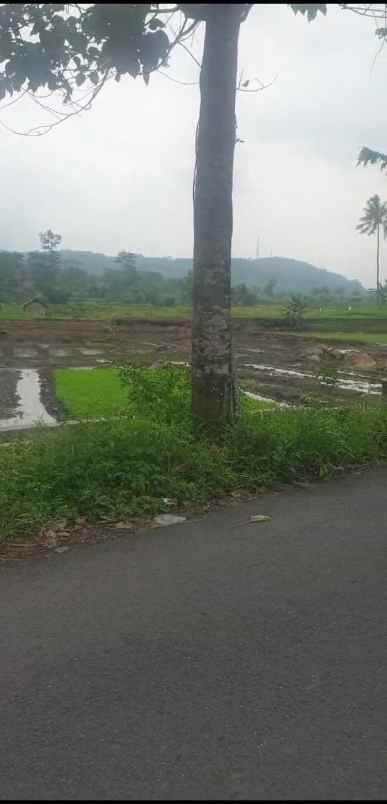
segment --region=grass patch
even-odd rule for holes
[[[118,414],[127,406],[128,398],[127,390],[121,384],[118,369],[96,368],[91,370],[58,369],[54,373],[56,395],[67,412],[68,417],[80,419],[95,417],[110,417]]]
[[[167,307],[148,305],[132,305],[110,302],[86,302],[68,303],[63,305],[53,304],[49,305],[46,318],[50,320],[61,319],[75,319],[110,320],[115,317],[157,319],[165,320],[190,319],[192,314],[192,309],[188,306]],[[232,311],[233,317],[254,319],[259,318],[280,318],[283,310],[283,303],[262,304],[251,307],[245,307],[233,306]],[[30,312],[23,310],[22,306],[14,303],[7,304],[3,303],[0,307],[0,320],[34,320],[34,315]]]
[[[124,317],[158,319],[178,319],[191,318],[191,309],[183,306],[169,307],[158,307],[150,305],[125,305],[117,303],[80,302],[62,305],[54,304],[49,305],[47,314],[43,320],[61,320],[66,319],[80,320],[84,319],[97,320],[110,320],[115,317]],[[2,304],[0,308],[0,320],[32,320],[36,317],[30,312],[23,310],[22,305],[13,304]]]
[[[260,486],[298,479],[326,477],[344,468],[387,459],[387,406],[370,407],[363,405],[350,409],[274,409],[269,416],[248,400],[243,401],[241,419],[215,439],[193,435],[189,417],[190,387],[184,370],[171,367],[157,371],[126,366],[120,374],[128,400],[128,415],[115,420],[98,423],[85,422],[75,426],[49,431],[38,431],[30,442],[15,441],[0,449],[0,533],[4,539],[23,532],[33,535],[41,525],[63,518],[71,520],[84,515],[94,522],[104,517],[120,518],[166,510],[164,498],[174,498],[178,505],[200,503],[239,488],[254,490]]]
[[[67,369],[59,369],[54,371],[55,392],[69,418],[83,419],[103,417],[108,418],[122,414],[145,417],[154,413],[156,405],[160,411],[158,415],[171,424],[180,419],[182,414],[187,422],[189,421],[189,395],[188,372],[184,372],[179,368],[170,367],[165,370],[151,370],[126,366],[121,368]],[[276,402],[256,400],[248,396],[243,402],[245,410],[251,413],[261,410],[274,409]]]
[[[73,319],[110,320],[115,317],[144,318],[152,320],[167,320],[190,319],[193,312],[189,306],[168,307],[149,305],[131,305],[118,302],[91,301],[69,303],[61,305],[50,303],[46,317],[50,320]],[[382,307],[359,304],[348,310],[346,306],[324,307],[321,311],[317,308],[309,308],[305,314],[305,321],[313,327],[319,323],[321,327],[340,329],[339,323],[341,322],[343,329],[359,329],[377,326],[387,330],[387,307]],[[283,298],[247,307],[243,306],[232,306],[232,318],[280,322],[284,324],[283,312],[287,299]],[[30,311],[24,311],[21,304],[11,303],[2,303],[0,307],[0,320],[31,320],[35,317]]]

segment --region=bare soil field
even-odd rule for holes
[[[0,366],[5,367],[19,368],[32,367],[66,367],[88,365],[102,365],[106,360],[111,361],[132,357],[136,354],[145,356],[144,359],[163,350],[165,354],[181,352],[181,348],[189,349],[190,322],[158,322],[128,319],[126,323],[111,325],[104,321],[81,320],[77,321],[3,321],[0,327]]]
[[[9,370],[37,369],[41,379],[41,398],[48,411],[57,416],[59,411],[54,398],[51,380],[52,369],[63,367],[88,367],[109,365],[122,361],[138,360],[148,365],[157,365],[165,361],[190,362],[190,321],[133,319],[119,319],[116,323],[94,320],[32,321],[3,321],[0,326],[0,416],[10,416],[15,403],[16,379],[10,376]],[[363,397],[378,399],[381,393],[381,382],[387,375],[387,346],[351,344],[350,337],[348,343],[330,344],[328,336],[324,343],[307,336],[292,335],[260,329],[254,320],[241,320],[233,321],[236,370],[241,384],[246,389],[261,396],[290,404],[304,404],[314,400],[337,404],[358,401]],[[333,384],[325,375],[333,370],[335,377]]]

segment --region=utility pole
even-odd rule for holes
[[[256,259],[259,259],[260,255],[260,238],[259,235],[257,239],[256,252]]]

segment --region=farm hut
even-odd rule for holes
[[[41,318],[46,316],[48,311],[48,306],[43,299],[35,297],[23,304],[23,311],[31,313],[34,317]]]

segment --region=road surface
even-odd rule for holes
[[[1,708],[0,799],[46,800],[316,799],[385,800],[387,789],[387,467],[306,488],[294,488],[178,525],[92,546],[79,546],[64,554],[2,566],[0,570]],[[270,522],[248,525],[251,514],[270,514]]]

